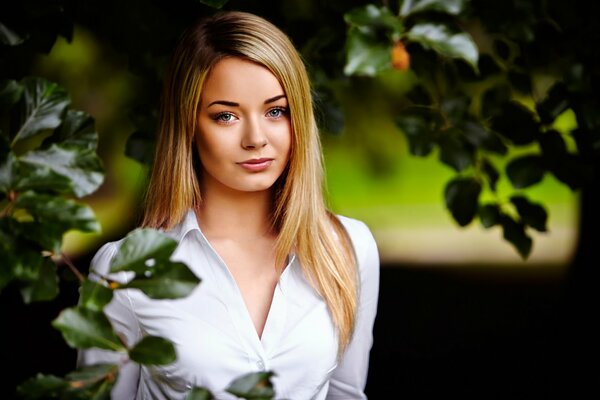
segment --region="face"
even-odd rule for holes
[[[214,66],[204,82],[200,106],[197,117],[196,143],[202,166],[202,188],[204,192],[219,190],[230,190],[242,192],[253,192],[270,190],[287,166],[291,144],[291,128],[288,104],[283,88],[275,76],[263,66],[243,59],[231,57],[221,60]]]

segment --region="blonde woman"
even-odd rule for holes
[[[377,305],[379,281],[379,262],[376,244],[365,223],[328,212],[322,194],[322,158],[307,73],[301,59],[286,35],[266,20],[248,13],[226,12],[202,19],[187,30],[175,51],[165,84],[156,156],[149,183],[143,226],[165,230],[180,243],[172,258],[186,263],[203,281],[188,297],[176,300],[152,300],[136,289],[119,290],[105,310],[115,328],[131,346],[147,334],[169,338],[176,346],[177,361],[169,366],[149,367],[125,362],[112,393],[114,399],[183,399],[192,386],[207,387],[219,399],[234,399],[224,390],[233,379],[250,372],[265,370],[276,372],[273,381],[277,399],[363,399]],[[104,244],[92,261],[92,271],[104,275],[121,242]],[[95,349],[80,351],[79,365],[118,360],[119,355]]]

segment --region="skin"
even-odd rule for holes
[[[204,201],[197,213],[201,229],[215,250],[223,260],[237,284],[257,333],[261,338],[279,275],[275,263],[274,243],[278,235],[270,228],[270,214],[273,196],[273,185],[287,167],[291,144],[291,127],[287,100],[282,86],[273,74],[263,66],[238,58],[232,57],[221,60],[213,67],[204,84],[197,119],[196,143],[202,166],[201,188]],[[258,159],[266,161],[258,164],[243,162]]]

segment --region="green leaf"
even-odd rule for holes
[[[511,161],[506,167],[506,173],[514,188],[520,189],[528,187],[540,182],[543,178],[546,171],[541,161],[541,157],[536,155],[528,155],[519,157]]]
[[[72,229],[78,230],[84,232],[96,232],[100,231],[100,226],[95,217],[94,213],[90,207],[65,198],[28,191],[20,195],[15,203],[15,207],[27,210],[30,215],[39,223],[51,225],[55,228],[59,227],[65,231]]]
[[[153,336],[144,336],[133,348],[129,350],[129,355],[130,359],[138,363],[148,365],[164,365],[172,363],[177,359],[175,348],[172,342],[164,338]]]
[[[82,284],[80,288],[80,294],[79,307],[101,312],[105,306],[113,299],[113,290],[95,281],[88,279],[86,279]]]
[[[487,176],[489,183],[490,189],[494,192],[496,192],[496,186],[500,176],[499,173],[492,163],[487,159],[483,158],[481,162],[481,171]]]
[[[13,189],[16,184],[17,176],[18,161],[14,154],[11,151],[7,156],[5,161],[0,165],[0,192],[7,193]]]
[[[482,116],[486,118],[495,116],[501,114],[503,105],[509,102],[511,97],[511,90],[509,85],[501,85],[494,86],[485,91],[482,97],[481,102],[481,112]]]
[[[24,245],[21,240],[17,240],[15,250],[19,252],[13,260],[16,262],[13,266],[14,277],[22,281],[28,281],[32,282],[38,279],[42,265],[45,259],[40,252],[32,246]]]
[[[407,114],[405,114],[396,118],[396,124],[404,133],[409,141],[410,154],[423,157],[431,153],[437,141],[437,136],[431,125],[430,121],[423,116]]]
[[[487,129],[478,122],[472,121],[465,121],[457,126],[462,131],[467,141],[477,148],[479,148],[499,154],[504,155],[507,153],[507,148],[499,136],[495,133]]]
[[[148,228],[138,228],[129,233],[124,240],[118,252],[111,262],[111,272],[128,271],[133,271],[139,275],[143,275],[147,269],[155,266],[158,261],[168,261],[171,255],[177,246],[177,242],[167,235],[157,230]]]
[[[141,276],[136,276],[136,278],[125,285],[121,286],[124,288],[134,288],[142,290],[149,297],[155,299],[171,299],[185,297],[189,295],[201,280],[194,274],[189,269],[186,265],[178,262],[173,262],[166,260],[156,259],[156,264],[152,267],[148,267]]]
[[[110,390],[116,381],[119,370],[119,364],[95,364],[97,365],[86,366],[78,369],[65,375],[69,382],[69,388],[71,392],[75,391],[79,393],[81,397],[88,399],[109,399]]]
[[[567,154],[567,148],[564,140],[559,132],[555,130],[549,130],[541,135],[539,142],[542,153],[544,160],[547,164],[551,164],[555,162],[560,162]]]
[[[36,280],[24,283],[20,289],[23,300],[27,304],[38,301],[48,301],[53,299],[58,295],[59,289],[58,285],[59,281],[56,271],[56,266],[47,256],[43,261],[39,268],[39,272]]]
[[[66,375],[66,378],[71,381],[97,381],[105,379],[109,375],[113,375],[118,372],[119,368],[119,364],[96,364],[94,365],[88,366],[80,368]]]
[[[576,190],[582,187],[585,182],[590,182],[595,172],[592,166],[585,161],[580,156],[572,154],[567,154],[559,160],[561,161],[550,166],[550,170],[555,177],[564,184],[568,185],[571,190]]]
[[[471,101],[470,97],[462,94],[451,97],[444,98],[441,104],[441,109],[443,114],[450,120],[452,124],[456,124],[462,122],[465,118],[468,113],[469,108]]]
[[[271,399],[275,395],[272,383],[270,379],[275,374],[272,372],[266,371],[268,372],[259,372],[246,374],[236,379],[227,387],[226,391],[236,396],[246,399]]]
[[[0,22],[0,44],[5,45],[12,46],[16,46],[22,43],[26,39],[20,36],[16,33],[7,27],[7,26]]]
[[[84,399],[97,400],[111,400],[111,392],[114,382],[104,381],[100,383],[100,384],[88,391],[89,394]]]
[[[116,351],[127,351],[120,340],[114,332],[110,323],[104,313],[86,308],[77,307],[63,310],[57,318],[51,322],[53,327],[61,331],[66,342],[73,348],[89,348],[94,347]]]
[[[391,32],[389,36],[392,40],[398,40],[400,37],[404,29],[402,21],[396,16],[386,7],[378,7],[372,4],[369,4],[363,7],[356,8],[344,14],[344,20],[351,26],[356,28],[364,34],[376,34],[378,29]]]
[[[533,113],[523,105],[514,101],[502,104],[500,112],[495,115],[492,119],[491,125],[493,130],[510,140],[516,145],[526,145],[531,143],[535,140],[539,138],[540,134],[539,125],[535,118]]]
[[[464,10],[465,0],[419,0],[415,1],[405,0],[402,3],[400,14],[404,17],[421,12],[426,12],[431,11],[444,13],[454,15],[458,15]]]
[[[503,228],[503,238],[513,245],[523,259],[527,259],[531,251],[533,242],[530,236],[525,231],[525,225],[521,223],[518,223],[508,216],[503,213],[501,220],[501,224]]]
[[[213,8],[219,9],[223,7],[228,1],[229,0],[196,0],[203,4],[207,5]]]
[[[200,281],[198,277],[190,271],[186,265],[180,262],[173,262],[169,258],[177,246],[176,241],[160,231],[148,228],[138,228],[127,235],[122,244],[119,251],[113,259],[111,265],[111,272],[128,271],[133,271],[136,275],[135,279],[126,284],[121,288],[136,288],[142,290],[145,294],[154,299],[177,298],[184,297],[190,294]]]
[[[414,25],[407,33],[409,40],[419,43],[426,49],[431,49],[446,57],[463,59],[477,71],[478,57],[478,50],[471,36],[467,33],[454,33],[445,25],[426,23]]]
[[[33,190],[43,192],[49,192],[63,194],[73,194],[72,181],[66,176],[57,174],[57,173],[46,167],[39,168],[38,166],[26,163],[18,163],[18,171],[15,184],[15,190],[20,191]]]
[[[545,99],[536,105],[536,109],[540,118],[542,124],[552,124],[556,118],[569,108],[570,103],[569,94],[566,87],[563,82],[558,82],[550,89]]]
[[[111,391],[117,379],[119,370],[119,365],[115,364],[96,364],[98,365],[87,366],[70,373],[67,376],[69,385],[68,389],[64,391],[61,398],[70,399],[110,400],[111,396]]]
[[[486,204],[478,208],[478,215],[480,219],[481,223],[484,228],[488,229],[500,223],[501,219],[501,214],[499,206],[496,204]]]
[[[388,43],[383,43],[370,35],[366,35],[357,29],[351,29],[348,34],[346,55],[347,59],[344,69],[344,74],[348,75],[373,76],[380,72],[391,68],[391,47]]]
[[[474,158],[474,150],[472,146],[462,138],[463,137],[454,130],[451,129],[442,133],[438,142],[440,147],[440,160],[445,164],[453,168],[458,172],[462,171],[473,164]]]
[[[14,80],[3,80],[0,84],[0,106],[7,109],[11,106],[17,103],[20,99],[23,93],[24,89],[21,84]]]
[[[28,221],[22,222],[14,221],[13,226],[15,235],[28,240],[33,243],[37,243],[41,248],[43,250],[51,252],[53,254],[58,254],[61,252],[63,237],[67,230],[68,229],[57,224],[49,223],[42,223],[35,221]],[[31,247],[31,242],[27,244]]]
[[[472,178],[454,178],[446,185],[445,192],[445,202],[453,217],[460,226],[466,226],[472,221],[477,212],[478,198],[481,191],[481,186],[479,182]]]
[[[60,144],[64,147],[77,147],[82,149],[97,150],[98,135],[95,129],[94,119],[88,114],[82,111],[74,110],[68,110],[60,126],[56,130],[53,135],[46,139],[45,144],[55,143]]]
[[[188,394],[185,399],[186,400],[213,400],[215,399],[211,392],[207,389],[198,387],[194,387]]]
[[[61,145],[53,144],[47,149],[28,152],[20,158],[21,165],[30,167],[22,172],[23,176],[19,183],[19,189],[24,190],[31,189],[35,190],[52,189],[54,185],[59,185],[54,190],[60,193],[66,192],[74,194],[78,197],[82,197],[95,191],[103,181],[103,170],[102,163],[96,154],[94,150],[77,148]]]
[[[63,391],[68,388],[69,384],[65,379],[52,375],[46,375],[39,373],[33,378],[31,378],[20,384],[17,388],[17,393],[19,397],[28,400],[41,399],[58,398]]]
[[[24,88],[22,101],[20,104],[20,113],[19,124],[20,128],[12,138],[13,144],[20,140],[33,136],[46,129],[54,129],[60,125],[62,113],[70,102],[67,92],[57,84],[48,81],[42,78],[31,77],[22,80]]]
[[[540,204],[531,202],[524,196],[515,195],[510,198],[511,201],[515,206],[523,223],[541,232],[546,232],[547,230],[546,226],[548,215],[546,209]]]

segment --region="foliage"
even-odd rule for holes
[[[168,260],[176,243],[154,231],[136,230],[128,236],[112,267],[114,271],[130,271],[136,278],[124,284],[107,276],[88,281],[61,252],[63,235],[70,230],[97,232],[101,229],[91,209],[82,201],[103,183],[103,166],[96,153],[98,138],[92,118],[84,112],[71,109],[68,93],[58,84],[27,74],[37,55],[49,52],[58,36],[71,40],[75,24],[84,26],[112,50],[127,57],[129,70],[143,83],[130,117],[135,127],[128,140],[127,155],[144,163],[151,163],[161,78],[170,52],[182,29],[198,16],[214,12],[216,8],[241,9],[263,15],[288,32],[310,66],[319,120],[325,132],[340,132],[345,119],[336,99],[336,84],[363,83],[385,71],[395,70],[416,82],[397,108],[396,125],[406,137],[412,154],[423,158],[437,153],[440,162],[457,172],[444,189],[445,205],[459,226],[467,226],[477,219],[486,230],[497,226],[524,259],[533,246],[530,230],[546,231],[548,215],[543,203],[534,202],[526,196],[526,190],[551,175],[575,191],[588,187],[600,149],[597,48],[591,44],[600,36],[594,18],[597,6],[577,0],[567,3],[556,0],[488,2],[481,0],[411,0],[368,3],[363,1],[291,2],[272,7],[268,3],[219,0],[184,0],[143,2],[93,1],[84,2],[31,0],[0,5],[0,256],[5,260],[0,271],[0,290],[10,284],[19,286],[25,303],[54,299],[58,291],[57,268],[69,268],[81,281],[81,303],[63,311],[53,324],[63,335],[68,344],[76,348],[99,347],[124,352],[134,362],[153,364],[170,363],[174,358],[173,345],[161,338],[146,338],[129,349],[114,332],[102,310],[118,289],[137,288],[154,298],[184,297],[199,282],[185,265]],[[100,365],[77,370],[63,378],[42,374],[21,386],[21,394],[29,398],[106,398],[119,372],[116,365]],[[269,372],[242,377],[231,384],[230,392],[246,398],[268,398],[273,395]],[[555,121],[565,115],[573,115],[577,126],[560,130]],[[213,399],[207,390],[195,387],[188,399]],[[507,178],[514,190],[501,194],[498,182]]]
[[[114,331],[102,308],[112,300],[114,290],[136,287],[155,300],[186,297],[200,281],[184,264],[169,260],[178,243],[163,233],[150,229],[136,229],[128,234],[111,264],[111,273],[126,271],[135,274],[134,278],[125,283],[113,279],[112,275],[99,277],[94,281],[84,278],[61,251],[63,234],[72,229],[88,232],[98,231],[100,227],[91,208],[71,198],[80,198],[93,192],[103,181],[102,165],[96,153],[97,136],[92,118],[83,112],[69,109],[69,97],[60,86],[40,78],[26,78],[21,81],[7,80],[0,89],[2,103],[6,108],[2,120],[3,134],[2,163],[0,167],[0,188],[2,195],[2,210],[0,215],[1,255],[7,260],[2,270],[2,287],[12,282],[19,285],[25,302],[51,300],[58,292],[57,269],[63,261],[81,280],[80,304],[63,310],[51,325],[61,331],[66,342],[73,348],[84,349],[93,347],[126,353],[128,359],[141,364],[162,365],[176,361],[175,348],[171,342],[163,338],[147,336],[129,348]],[[20,386],[20,394],[27,398],[107,398],[118,374],[118,365],[95,365],[82,368],[62,378],[41,374]],[[236,381],[231,388],[242,396],[247,392],[256,399],[257,390],[264,399],[270,384],[264,374],[245,376],[245,386]],[[254,384],[247,384],[252,377]]]
[[[580,25],[578,20],[594,14],[593,6],[577,2],[577,7],[556,0],[524,2],[516,0],[494,4],[478,0],[422,0],[384,1],[382,5],[357,1],[307,2],[271,8],[250,2],[179,0],[176,14],[165,2],[155,2],[152,7],[138,7],[137,2],[89,2],[84,9],[67,2],[54,2],[52,6],[32,1],[39,12],[31,13],[19,7],[9,13],[0,35],[5,46],[4,76],[17,77],[31,61],[32,53],[47,51],[58,34],[70,39],[74,23],[85,26],[118,52],[129,55],[129,69],[145,83],[130,117],[137,129],[131,133],[126,150],[128,155],[144,163],[151,162],[161,77],[174,42],[185,26],[197,16],[215,12],[211,7],[248,10],[272,19],[289,34],[306,59],[313,79],[319,121],[326,132],[341,132],[345,119],[336,99],[335,86],[340,82],[357,82],[393,68],[407,75],[416,83],[403,100],[396,118],[398,129],[406,135],[412,155],[423,157],[436,153],[442,163],[456,171],[457,177],[446,184],[445,193],[458,189],[446,207],[460,226],[468,226],[492,206],[502,215],[493,225],[481,224],[486,228],[498,226],[523,258],[527,258],[533,243],[529,230],[546,231],[546,223],[534,226],[528,224],[529,216],[521,214],[510,199],[513,195],[526,196],[526,190],[551,175],[573,190],[580,190],[593,174],[591,164],[598,151],[598,120],[595,111],[598,107],[593,88],[597,81],[595,49],[587,45],[589,37],[597,37],[595,24]],[[568,131],[557,129],[555,121],[563,115],[574,115],[577,125]],[[475,180],[481,187],[481,191],[461,190],[463,179]],[[506,178],[515,191],[506,193],[498,191],[498,182]],[[124,16],[117,21],[97,17],[104,14],[118,14]],[[456,205],[475,202],[476,209]],[[18,137],[28,136],[27,125]]]
[[[96,152],[98,139],[93,120],[87,113],[71,109],[68,93],[59,85],[38,77],[25,77],[21,80],[5,79],[0,84],[0,234],[1,238],[0,255],[6,260],[0,273],[0,290],[10,284],[19,285],[24,302],[51,300],[58,294],[58,268],[67,267],[80,279],[80,301],[77,306],[65,309],[51,324],[62,333],[67,345],[78,349],[97,348],[125,353],[124,361],[150,365],[171,364],[177,359],[174,345],[165,338],[146,336],[129,348],[115,332],[103,309],[111,300],[115,290],[135,288],[156,299],[171,299],[187,296],[200,281],[184,264],[169,260],[178,243],[163,233],[150,229],[137,229],[129,233],[112,261],[109,276],[92,275],[95,280],[86,279],[61,250],[64,233],[69,231],[98,232],[100,227],[91,208],[79,200],[95,191],[102,184],[104,175],[102,163]],[[39,374],[24,383],[17,389],[21,397],[28,398],[101,399],[110,398],[110,392],[118,376],[119,365],[100,364],[81,368],[63,377]],[[230,390],[243,398],[272,398],[273,392],[269,378],[272,374],[259,373],[246,375],[233,382]],[[2,25],[0,30],[3,45],[17,46],[27,41]],[[206,389],[195,388],[189,398],[213,398]],[[124,270],[134,276],[126,282],[115,280],[113,274]],[[225,2],[211,1],[212,6],[220,6]]]
[[[0,182],[0,234],[3,238],[0,250],[0,255],[5,261],[0,278],[0,289],[13,281],[20,286],[24,301],[51,300],[58,292],[58,279],[52,259],[59,258],[63,234],[72,229],[87,232],[97,232],[100,228],[90,207],[75,201],[73,197],[80,198],[96,190],[103,180],[103,166],[95,152],[97,139],[92,118],[85,113],[68,109],[69,100],[65,91],[56,84],[37,78],[26,78],[21,81],[5,80],[0,87],[0,101],[3,106],[1,125]]]
[[[528,230],[547,231],[547,214],[544,205],[529,200],[522,190],[539,183],[549,173],[573,190],[578,190],[592,178],[592,158],[597,157],[600,143],[599,126],[594,110],[599,104],[590,85],[598,79],[587,47],[573,31],[577,28],[564,12],[574,6],[556,2],[524,2],[514,1],[492,4],[478,1],[404,0],[395,12],[386,6],[378,7],[372,4],[356,8],[344,14],[349,27],[345,74],[372,76],[388,69],[412,70],[417,82],[407,96],[408,101],[397,117],[397,124],[407,137],[412,155],[424,157],[437,150],[440,161],[455,170],[457,174],[445,187],[445,204],[459,226],[467,226],[478,217],[485,229],[501,226],[504,239],[511,243],[523,258],[527,258],[534,243]],[[578,126],[568,131],[558,131],[554,124],[559,116],[573,112]],[[516,192],[506,194],[497,191],[497,182],[505,174]],[[484,191],[492,194],[494,201],[481,200]],[[561,53],[547,43],[559,43]],[[394,63],[394,58],[402,57],[402,62]]]

